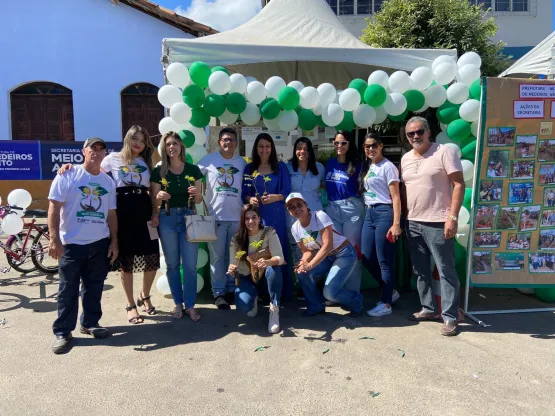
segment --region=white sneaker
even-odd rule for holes
[[[396,302],[400,297],[400,296],[399,292],[394,289],[392,293],[392,303]]]
[[[257,315],[258,311],[258,297],[255,297],[254,302],[254,306],[251,310],[247,312],[247,316],[250,317],[254,317]]]
[[[274,304],[270,304],[270,308],[268,328],[268,332],[272,334],[276,334],[280,331],[279,316],[279,306],[275,306]]]
[[[387,307],[386,304],[380,303],[375,307],[367,312],[368,315],[372,317],[379,317],[388,315],[392,314],[392,309],[391,307]]]

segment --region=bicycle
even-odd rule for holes
[[[5,244],[0,240],[0,248],[3,249],[10,267],[24,274],[37,270],[47,274],[53,274],[57,272],[58,268],[58,261],[49,256],[48,249],[50,239],[47,225],[37,225],[35,217],[29,222],[23,224],[27,228],[27,232],[21,232],[16,235],[9,236]],[[21,207],[9,206],[0,206],[0,218],[4,218],[7,215],[21,210]],[[27,248],[30,238],[32,240],[29,248]],[[0,230],[0,235],[4,232]],[[9,269],[1,271],[7,272]],[[35,231],[38,234],[34,235]]]

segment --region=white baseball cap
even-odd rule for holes
[[[304,198],[301,193],[300,193],[292,192],[294,193],[290,193],[286,199],[285,204],[288,205],[288,204],[291,200],[298,199],[299,199],[306,203],[305,199]]]

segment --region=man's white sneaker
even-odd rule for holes
[[[247,312],[247,316],[250,317],[254,317],[257,315],[258,311],[258,297],[255,297],[254,302],[254,306],[251,310]]]
[[[368,315],[372,317],[379,317],[389,315],[393,312],[391,307],[387,307],[386,304],[380,303],[375,307],[367,312]]]
[[[274,304],[270,304],[269,313],[268,333],[274,334],[278,333],[280,331],[279,316],[279,306],[275,306]]]
[[[399,292],[394,289],[392,293],[392,303],[396,302],[400,297],[400,296]]]

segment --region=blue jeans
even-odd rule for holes
[[[282,291],[283,281],[283,277],[281,267],[268,267],[265,272],[265,277],[263,278],[255,285],[250,275],[248,276],[241,276],[239,285],[235,290],[235,297],[236,309],[243,312],[247,312],[253,309],[255,300],[259,293],[269,293],[272,305],[279,306]]]
[[[67,335],[75,329],[77,323],[80,282],[82,281],[83,288],[81,292],[83,310],[80,320],[81,325],[86,328],[98,326],[102,314],[101,301],[104,283],[110,268],[110,260],[107,256],[110,242],[110,238],[105,238],[86,245],[68,244],[63,247],[63,253],[59,263],[59,287],[57,299],[57,308],[58,316],[53,325],[53,331],[55,335]]]
[[[387,233],[393,224],[393,209],[391,205],[387,204],[378,204],[374,206],[367,207],[362,230],[362,245],[361,249],[363,256],[362,263],[378,283],[382,291],[382,295],[381,302],[391,304],[393,290],[396,279],[394,265],[396,247],[396,243],[390,243],[386,238]]]
[[[325,310],[325,299],[333,302],[338,303],[353,312],[359,312],[363,306],[363,298],[360,293],[361,275],[357,272],[358,268],[357,254],[355,249],[350,243],[333,256],[328,256],[314,268],[307,273],[302,273],[297,275],[302,287],[305,297],[307,305],[307,313],[312,315]],[[323,276],[326,277],[323,295],[317,288],[315,281]]]
[[[197,293],[197,278],[196,268],[198,253],[198,244],[187,242],[186,235],[185,220],[184,216],[192,214],[191,210],[187,208],[172,208],[169,217],[162,210],[159,216],[160,222],[158,229],[160,239],[167,266],[167,271],[166,273],[173,300],[176,305],[180,305],[184,303],[186,308],[194,307]],[[180,266],[182,266],[183,272],[183,283],[181,279]]]
[[[326,212],[333,222],[334,227],[339,233],[343,235],[354,245],[360,248],[361,246],[361,230],[363,222],[363,214],[364,216],[363,206],[361,200],[353,197],[344,200],[330,201],[328,207],[326,208]]]
[[[235,283],[233,277],[227,274],[227,270],[230,262],[229,253],[229,248],[232,237],[237,233],[239,225],[239,221],[216,221],[216,231],[217,241],[208,244],[210,258],[211,284],[214,297],[225,295],[227,293],[232,293],[235,289]]]

